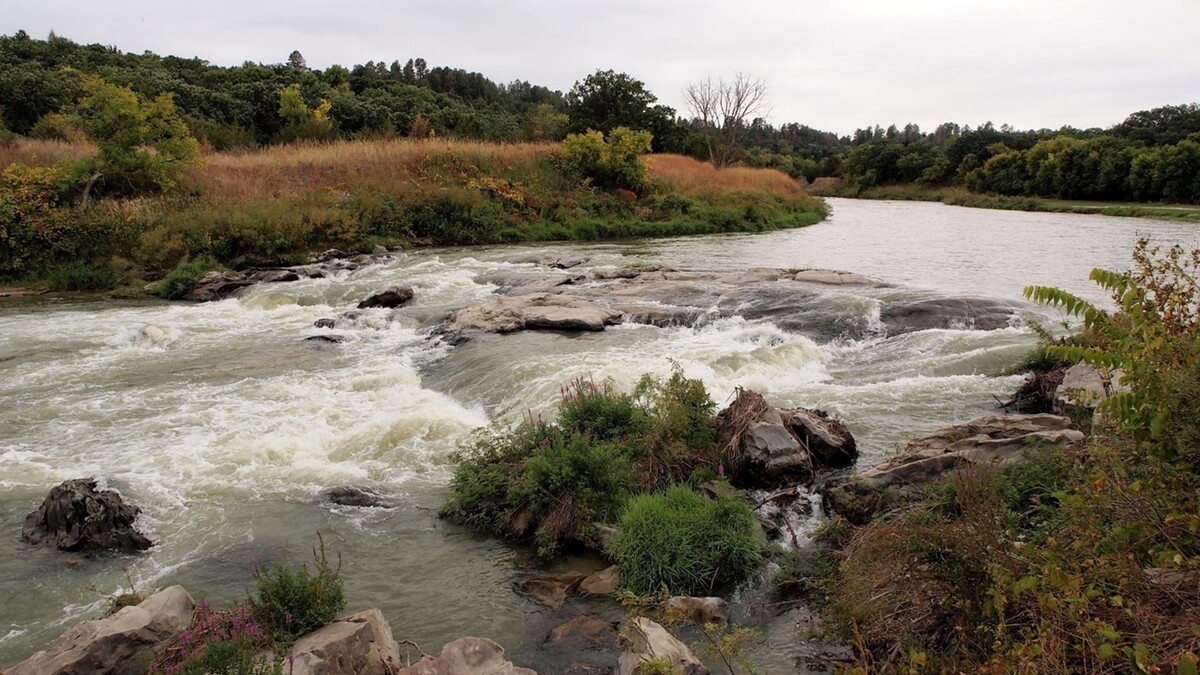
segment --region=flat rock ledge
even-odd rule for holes
[[[1022,451],[1033,443],[1068,448],[1083,440],[1085,434],[1073,428],[1071,418],[1049,414],[1029,414],[982,417],[965,424],[949,427],[910,441],[903,452],[894,458],[845,478],[832,481],[823,486],[822,493],[828,509],[855,524],[863,524],[879,511],[920,495],[925,488],[964,467],[980,465],[1002,466],[1022,461]]]
[[[503,296],[456,311],[435,331],[442,334],[450,334],[476,331],[480,332],[509,333],[526,329],[573,331],[600,331],[607,327],[621,322],[623,316],[621,312],[580,297],[565,294],[532,293],[510,296]]]

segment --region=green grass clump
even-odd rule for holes
[[[677,594],[692,594],[709,591],[718,585],[743,580],[757,566],[763,553],[764,543],[753,512],[747,504],[733,497],[722,496],[710,502],[689,487],[677,485],[663,494],[643,495],[630,500],[621,518],[619,533],[614,542],[613,552],[619,560],[622,587],[638,595],[650,595],[666,588]]]
[[[158,283],[157,290],[159,296],[169,299],[181,299],[191,291],[205,274],[219,268],[216,263],[206,258],[201,260],[181,262]]]
[[[210,643],[204,649],[184,663],[178,671],[178,675],[283,675],[283,663],[260,655],[260,646],[257,641],[249,637],[242,636],[231,640],[223,640]]]
[[[277,565],[256,571],[257,589],[248,602],[254,620],[259,623],[276,644],[289,645],[297,638],[330,622],[344,609],[346,604],[340,573],[340,564],[337,569],[330,565],[322,542],[319,548],[314,549],[314,574],[305,565],[299,568]]]
[[[579,379],[564,387],[558,416],[552,421],[529,418],[513,429],[489,429],[453,455],[452,500],[443,508],[442,515],[507,536],[536,539],[544,555],[566,540],[590,541],[594,523],[615,523],[630,496],[715,472],[719,459],[710,425],[715,406],[702,384],[677,372],[662,382],[645,376],[632,393],[616,392],[612,386]]]
[[[683,675],[683,670],[665,658],[656,658],[643,662],[638,665],[634,671],[634,675]]]

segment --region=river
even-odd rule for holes
[[[528,564],[526,552],[438,520],[435,513],[446,497],[450,452],[482,425],[552,408],[562,384],[580,375],[630,388],[643,373],[668,374],[673,362],[704,381],[720,404],[738,385],[758,390],[777,406],[818,406],[848,420],[862,451],[859,465],[874,462],[913,435],[990,412],[1020,378],[998,376],[1036,342],[1032,332],[1020,325],[996,331],[932,330],[885,338],[873,329],[884,303],[945,296],[1019,300],[1027,283],[1056,285],[1101,302],[1105,296],[1086,280],[1092,266],[1124,269],[1137,234],[1198,246],[1195,226],[1151,220],[980,210],[932,204],[833,199],[833,217],[814,227],[762,234],[608,243],[421,250],[334,277],[252,287],[236,298],[200,305],[46,296],[0,303],[0,665],[16,662],[47,643],[70,623],[102,613],[106,595],[133,582],[142,591],[178,582],[216,604],[244,599],[256,564],[273,560],[305,561],[320,530],[330,550],[340,553],[350,609],[380,606],[398,638],[414,640],[429,651],[462,634],[493,637],[520,663],[552,625],[588,607],[574,604],[557,616],[512,592],[513,566]],[[522,333],[484,337],[455,348],[427,339],[430,328],[452,310],[492,294],[501,278],[548,273],[537,261],[566,256],[590,258],[574,272],[636,264],[662,264],[685,270],[741,270],[748,267],[827,268],[858,272],[888,284],[879,288],[824,288],[805,331],[725,312],[689,328],[624,325],[593,334]],[[143,509],[141,528],[159,544],[145,555],[88,560],[30,548],[19,539],[22,520],[58,481],[95,474]],[[317,318],[335,316],[375,290],[397,282],[415,287],[416,300],[391,321],[384,310],[367,311],[336,346],[304,342]],[[330,506],[321,497],[328,488],[349,484],[375,486],[395,507],[386,510]],[[1028,315],[1051,324],[1062,317],[1029,304]]]

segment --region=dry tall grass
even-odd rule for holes
[[[184,184],[201,189],[211,199],[225,202],[244,203],[326,189],[336,190],[367,186],[394,186],[398,183],[414,183],[426,177],[430,166],[437,163],[447,164],[453,161],[499,173],[528,168],[556,154],[558,146],[551,144],[501,144],[467,141],[428,139],[394,139],[349,141],[325,144],[300,144],[273,146],[256,151],[207,154],[202,164],[190,170]]]
[[[0,171],[15,163],[33,166],[49,166],[63,160],[79,160],[95,154],[95,147],[89,143],[21,138],[16,138],[12,143],[0,143]]]
[[[682,193],[692,195],[713,189],[737,192],[770,192],[783,196],[791,196],[803,193],[801,184],[776,169],[740,167],[717,169],[710,164],[686,156],[671,154],[659,154],[647,157],[653,176],[671,182]]]

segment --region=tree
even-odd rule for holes
[[[298,71],[307,71],[308,68],[304,57],[299,50],[294,50],[289,54],[287,65],[292,69]]]
[[[78,112],[82,128],[97,147],[97,155],[81,164],[81,168],[89,174],[80,205],[87,205],[92,190],[100,184],[106,193],[127,195],[148,192],[165,192],[175,188],[175,179],[184,166],[199,157],[199,144],[177,112],[170,92],[162,94],[151,101],[146,101],[127,87],[120,87],[92,77],[83,83],[87,95],[79,101]]]
[[[656,105],[657,97],[646,89],[644,83],[626,74],[608,70],[599,71],[576,83],[566,97],[570,131],[574,133],[581,133],[591,130],[599,131],[606,135],[618,127],[655,132],[659,127],[673,123],[674,110],[666,106]]]
[[[765,81],[739,72],[728,82],[720,78],[715,81],[710,77],[688,84],[684,91],[685,100],[693,115],[698,121],[713,165],[717,168],[728,166],[735,158],[738,151],[746,120],[756,115],[765,116],[767,109],[766,99],[767,89]]]

